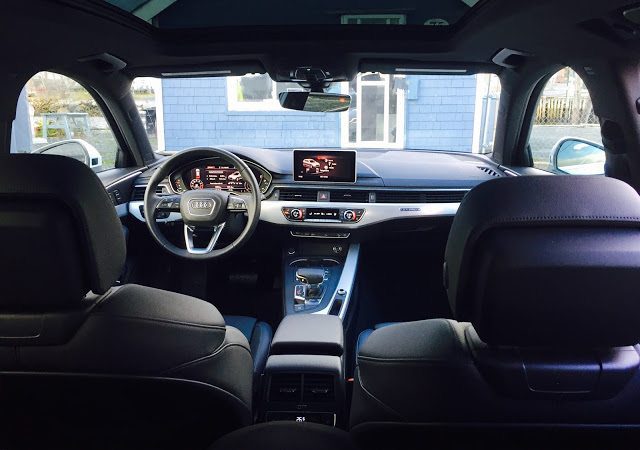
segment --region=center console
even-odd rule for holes
[[[344,337],[342,321],[337,316],[305,314],[285,316],[278,328],[273,339],[264,374],[264,394],[259,414],[262,421],[314,422],[331,426],[344,426],[346,422],[345,405],[346,401],[344,371]]]
[[[285,316],[293,314],[321,314],[337,316],[344,320],[346,316],[353,293],[360,249],[359,244],[346,241],[327,239],[298,239],[287,248],[283,260],[283,311]]]

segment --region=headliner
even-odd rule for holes
[[[625,21],[621,12],[624,7],[634,3],[630,0],[539,0],[532,2],[505,0],[489,0],[472,9],[461,22],[449,27],[355,25],[328,25],[233,27],[182,30],[160,29],[100,0],[9,0],[0,19],[0,32],[3,36],[0,56],[3,61],[11,61],[11,72],[28,76],[40,70],[70,70],[82,57],[107,52],[126,62],[125,72],[131,76],[159,74],[167,69],[209,67],[241,62],[265,68],[275,79],[282,80],[291,69],[305,65],[319,66],[347,79],[361,71],[362,62],[397,60],[419,64],[442,64],[486,65],[479,70],[496,72],[503,69],[492,64],[492,58],[503,48],[517,49],[529,55],[528,61],[541,65],[563,64],[569,65],[598,57],[605,59],[626,59],[640,56],[637,34],[638,28]]]
[[[331,0],[299,2],[294,4],[287,0],[236,2],[225,0],[104,0],[159,28],[205,28],[217,26],[295,25],[334,25],[357,20],[356,16],[368,15],[368,23],[384,24],[388,21],[393,24],[400,24],[424,26],[446,26],[456,23],[473,8],[477,7],[479,0]]]

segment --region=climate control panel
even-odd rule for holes
[[[314,208],[296,207],[295,206],[282,208],[282,213],[286,219],[292,222],[318,222],[341,223],[355,223],[361,220],[366,211],[365,209],[353,209],[347,208],[343,209],[333,208]]]

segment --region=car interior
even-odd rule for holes
[[[0,327],[0,449],[191,449],[238,450],[638,448],[640,429],[640,195],[640,3],[629,0],[374,0],[326,0],[313,2],[194,0],[7,0],[0,15]]]

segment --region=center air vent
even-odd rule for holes
[[[330,202],[341,203],[436,203],[460,203],[468,190],[427,190],[423,191],[415,190],[381,190],[377,191],[346,189],[335,189],[328,191],[320,191],[309,189],[280,189],[279,194],[279,200],[284,201],[299,201],[314,202],[318,201],[318,195],[328,192]],[[502,176],[496,173],[494,176]]]
[[[317,191],[309,189],[280,189],[279,194],[279,200],[284,201],[317,201]]]
[[[365,203],[369,202],[369,192],[362,190],[330,190],[330,202],[344,202],[361,203]]]

